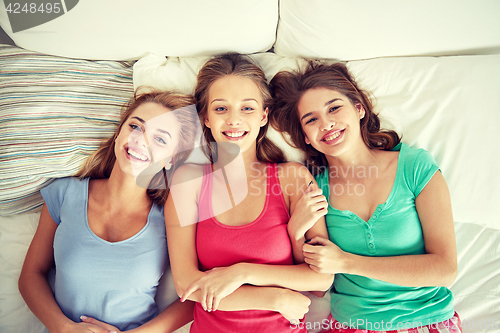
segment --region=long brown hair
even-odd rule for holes
[[[400,141],[400,136],[393,130],[380,130],[380,121],[378,115],[373,112],[373,105],[368,93],[360,88],[344,64],[336,63],[329,65],[313,61],[309,61],[305,69],[294,71],[281,71],[274,76],[270,83],[273,100],[272,112],[270,112],[270,121],[273,127],[283,133],[290,135],[291,145],[305,152],[307,165],[313,175],[320,173],[328,164],[325,156],[311,145],[305,144],[305,136],[302,129],[297,106],[304,93],[308,90],[321,87],[334,90],[346,96],[353,105],[361,104],[365,111],[365,115],[360,121],[361,136],[366,146],[372,149],[378,149],[389,150],[395,147]]]
[[[150,102],[159,104],[171,110],[174,110],[194,104],[194,100],[192,96],[173,92],[161,92],[153,91],[140,93],[138,89],[135,93],[133,98],[123,107],[120,122],[116,131],[112,137],[107,140],[102,142],[97,151],[90,155],[76,176],[82,178],[98,179],[109,178],[116,161],[115,153],[114,149],[115,141],[123,126],[130,116],[140,105]],[[197,124],[196,114],[189,112],[174,112],[181,126],[180,131],[179,145],[176,150],[181,153],[176,154],[171,168],[167,172],[164,168],[152,178],[147,190],[147,194],[153,201],[159,205],[164,205],[169,193],[168,182],[164,181],[172,172],[188,158],[193,148],[196,134]]]
[[[237,53],[227,53],[213,58],[206,62],[199,72],[197,78],[197,82],[194,95],[196,102],[196,106],[199,116],[205,139],[208,144],[208,149],[204,149],[207,156],[213,163],[216,160],[217,152],[215,140],[212,135],[210,128],[206,127],[205,122],[208,106],[208,102],[209,90],[215,81],[228,75],[234,75],[244,77],[252,80],[258,86],[263,98],[263,109],[270,107],[272,100],[267,81],[264,73],[261,68],[247,57]],[[257,138],[257,157],[259,161],[280,163],[285,161],[285,157],[281,149],[274,144],[271,140],[266,137],[269,121],[265,125],[260,128]]]

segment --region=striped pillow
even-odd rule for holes
[[[111,136],[116,128],[121,108],[133,95],[132,62],[98,61],[77,60],[46,55],[7,45],[0,45],[0,216],[15,214],[37,209],[44,203],[38,191],[56,178],[74,175],[80,167],[84,159],[96,149],[102,139]]]

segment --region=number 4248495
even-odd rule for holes
[[[24,3],[23,7],[21,3],[9,3],[6,8],[6,12],[12,14],[30,13],[34,14],[35,13],[49,13],[47,14],[54,13],[60,13],[61,9],[61,3],[43,3],[39,4],[33,3]]]

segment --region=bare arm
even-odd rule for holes
[[[101,332],[98,327],[87,323],[76,323],[65,316],[56,302],[53,294],[46,277],[49,270],[54,264],[53,242],[57,225],[51,217],[45,204],[40,215],[38,227],[27,253],[18,283],[20,292],[28,306],[33,313],[46,327],[51,332],[88,332],[90,328],[95,329],[95,332]],[[107,332],[107,330],[102,330],[102,332]]]
[[[304,263],[304,258],[302,248],[307,238],[309,240],[316,236],[328,238],[324,216],[327,212],[328,204],[325,197],[307,168],[298,163],[286,163],[282,165],[282,172],[280,176],[280,181],[285,199],[288,203],[291,217],[287,227],[292,246],[295,263]]]
[[[320,271],[354,274],[376,279],[400,285],[413,287],[430,286],[449,286],[455,281],[457,270],[457,262],[456,243],[449,191],[441,172],[437,172],[416,198],[416,208],[421,222],[425,244],[426,255],[411,255],[387,257],[365,257],[343,252],[335,245],[327,240],[317,239],[323,246],[304,245],[307,263],[311,264],[311,268]]]
[[[173,332],[193,320],[193,313],[194,303],[190,301],[182,303],[180,300],[176,300],[157,316],[148,322],[134,329],[126,331],[132,333],[138,333],[142,332],[147,333],[162,333]],[[120,332],[116,327],[93,318],[86,317],[81,320],[87,323],[95,325],[105,330],[106,333],[116,333]]]

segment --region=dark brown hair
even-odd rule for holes
[[[241,76],[252,80],[258,86],[263,98],[263,110],[271,105],[271,96],[265,75],[261,68],[247,57],[236,53],[227,53],[213,58],[206,62],[199,72],[197,78],[197,82],[194,95],[196,102],[196,106],[199,116],[205,139],[209,148],[204,150],[208,157],[213,163],[216,159],[217,153],[215,140],[212,135],[210,128],[206,127],[205,121],[208,105],[209,90],[214,82],[219,79],[229,75]],[[269,121],[265,125],[260,128],[257,140],[257,157],[259,161],[280,163],[285,161],[284,153],[271,140],[266,137]]]
[[[329,65],[313,61],[309,61],[305,69],[293,71],[281,71],[274,76],[270,83],[270,87],[274,101],[270,115],[270,121],[273,127],[282,133],[287,133],[290,137],[289,144],[305,152],[307,165],[314,176],[328,165],[326,157],[312,146],[305,143],[305,136],[302,129],[297,106],[304,93],[309,89],[320,88],[326,88],[334,90],[346,96],[353,105],[361,104],[365,111],[365,115],[360,121],[361,136],[366,146],[373,149],[391,150],[401,141],[399,136],[394,130],[380,131],[380,121],[378,115],[373,112],[373,105],[368,93],[360,89],[345,65],[341,63],[336,63]]]
[[[109,178],[116,161],[115,153],[114,149],[115,141],[125,123],[133,112],[141,105],[149,102],[161,105],[171,110],[171,111],[194,104],[194,100],[192,96],[173,92],[160,92],[152,91],[139,94],[139,90],[135,92],[134,96],[124,107],[121,116],[120,122],[116,131],[112,137],[101,143],[96,152],[89,156],[85,163],[76,176],[82,178],[98,179]],[[193,148],[196,134],[197,124],[196,113],[187,112],[175,112],[177,119],[181,125],[180,132],[179,145],[176,150],[181,153],[176,154],[174,158],[172,167],[167,172],[164,168],[152,178],[147,190],[147,194],[153,201],[159,205],[164,205],[169,193],[168,183],[165,181],[172,172],[188,158]]]

